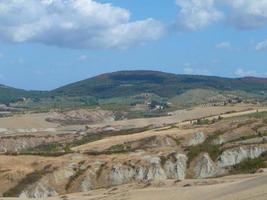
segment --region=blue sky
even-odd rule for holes
[[[267,0],[238,0],[234,1],[226,0],[123,0],[14,0],[7,1],[0,0],[0,83],[20,88],[46,90],[55,88],[68,83],[88,78],[101,73],[123,70],[133,70],[138,69],[157,70],[181,74],[200,74],[232,77],[249,76],[267,77]]]

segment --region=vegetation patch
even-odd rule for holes
[[[218,118],[215,118],[211,120],[203,118],[204,119],[198,119],[192,124],[195,125],[208,125],[213,124],[223,119],[220,115]]]
[[[51,168],[51,165],[48,165],[43,168],[44,169],[38,170],[37,170],[25,176],[15,187],[11,188],[2,195],[5,197],[18,197],[23,191],[26,187],[37,182],[38,181],[45,175],[49,173],[52,173],[55,169],[56,168]]]
[[[200,155],[200,153],[208,153],[211,158],[211,159],[215,161],[221,153],[220,145],[208,144],[209,143],[204,143],[199,145],[193,146],[191,146],[186,149],[189,152],[187,153],[188,159],[188,165],[190,164],[193,159]]]
[[[130,151],[132,149],[130,144],[116,144],[118,145],[114,145],[109,148],[108,151],[117,152],[121,152]]]
[[[242,136],[239,138],[229,141],[230,142],[237,142],[247,140],[256,138],[265,137],[267,136],[267,132],[263,132],[263,133],[258,132],[258,133],[254,135]]]
[[[221,131],[217,131],[211,135],[209,135],[205,141],[201,144],[199,144],[194,146],[190,146],[186,148],[188,159],[188,165],[190,165],[191,161],[192,161],[198,156],[202,153],[208,153],[212,160],[215,161],[219,156],[222,152],[221,145],[214,144],[214,142],[213,141],[219,137],[222,133]]]
[[[177,138],[173,136],[171,136],[169,135],[168,137],[175,141],[176,145],[179,146],[181,145],[185,138],[181,137]]]
[[[64,144],[58,143],[54,142],[56,143],[45,144],[39,145],[39,146],[27,149],[21,152],[20,154],[25,155],[31,155],[48,156],[59,156],[70,153],[72,152],[69,145],[68,144]]]
[[[267,112],[265,111],[263,112],[258,112],[250,114],[249,115],[250,118],[253,118],[266,120],[267,118]]]
[[[262,168],[266,168],[267,166],[263,157],[259,157],[261,158],[249,159],[247,159],[238,164],[233,167],[230,171],[231,174],[240,174],[251,173],[255,173],[258,169]]]
[[[107,149],[108,150],[100,151],[91,151],[85,152],[89,155],[95,155],[93,156],[100,155],[107,155],[119,153],[124,153],[131,152],[135,150],[136,150],[136,148],[132,148],[131,144],[127,143],[123,144],[120,144],[114,145]]]
[[[107,131],[94,133],[88,134],[84,136],[83,136],[79,139],[77,139],[70,143],[68,144],[72,147],[78,146],[92,142],[100,140],[105,138],[108,137],[116,136],[121,135],[128,135],[143,132],[147,131],[151,129],[151,126],[145,126],[147,127],[135,128],[125,130],[113,131]]]
[[[68,191],[66,190],[70,189],[71,185],[81,176],[91,167],[89,166],[88,166],[84,168],[80,167],[84,164],[84,160],[83,162],[80,162],[79,165],[78,169],[76,169],[76,173],[72,176],[70,177],[68,182],[65,186],[65,190]]]

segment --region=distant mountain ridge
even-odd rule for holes
[[[62,94],[69,95],[89,95],[101,98],[109,98],[111,97],[132,95],[144,92],[154,93],[160,96],[170,97],[184,92],[190,89],[202,89],[231,90],[240,90],[248,92],[252,92],[267,91],[267,79],[251,77],[239,78],[231,79],[233,78],[225,78],[212,76],[192,75],[179,75],[155,71],[120,71],[118,72],[108,73],[64,86],[52,91],[53,94],[62,95]]]
[[[258,93],[267,92],[267,79],[265,78],[248,77],[242,78],[226,78],[213,76],[193,75],[179,75],[156,71],[139,70],[135,71],[122,71],[103,74],[84,80],[69,84],[51,91],[28,91],[0,85],[0,102],[4,102],[15,101],[20,98],[25,97],[37,97],[60,96],[91,96],[97,98],[102,98],[125,97],[143,93],[153,93],[162,97],[170,97],[181,94],[192,89],[207,89],[223,91],[236,91],[234,90],[244,91],[250,93]]]

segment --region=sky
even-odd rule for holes
[[[124,70],[155,70],[180,74],[195,74],[230,77],[237,77],[252,76],[267,77],[267,0],[150,0],[0,0],[0,83],[11,86],[31,90],[50,90],[66,84],[81,80],[103,73]]]

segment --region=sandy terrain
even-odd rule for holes
[[[262,110],[266,108],[254,106],[256,105],[242,104],[231,106],[205,107],[196,107],[189,110],[181,110],[174,112],[172,116],[163,117],[157,118],[148,118],[136,119],[117,121],[112,121],[90,125],[91,128],[99,128],[108,126],[117,127],[124,127],[128,128],[137,127],[144,127],[153,124],[160,126],[161,125],[171,124],[176,123],[180,123],[184,121],[200,118],[220,115],[224,113],[233,112],[241,112],[245,111],[250,112],[255,112],[257,109]],[[61,126],[57,123],[50,123],[45,119],[55,116],[54,112],[49,113],[27,114],[16,115],[12,117],[0,118],[0,134],[8,134],[33,133],[42,132],[59,133],[74,132],[72,131],[83,129],[84,125],[65,126]],[[227,114],[232,116],[236,115],[240,115],[237,113]]]
[[[5,192],[8,188],[13,187],[16,183],[15,179],[19,179],[21,178],[26,174],[32,173],[37,168],[41,166],[45,166],[51,163],[55,164],[57,163],[64,162],[64,157],[58,158],[49,157],[29,156],[2,156],[1,154],[0,159],[0,170],[1,174],[0,176],[1,180],[0,185],[0,190]],[[3,175],[6,171],[9,175]]]
[[[142,185],[125,185],[107,189],[96,190],[86,193],[78,193],[66,195],[59,197],[48,198],[48,200],[57,200],[61,199],[68,200],[151,200],[149,199],[158,200],[267,200],[267,174],[257,174],[255,175],[239,175],[220,178],[201,180],[186,180],[179,183],[162,183],[154,184],[154,186],[149,187],[145,187]],[[188,187],[183,187],[184,185],[188,185]],[[9,198],[0,198],[6,200]]]
[[[57,126],[57,124],[47,122],[45,119],[49,116],[50,116],[50,113],[39,113],[37,114],[24,114],[12,116],[13,117],[0,118],[0,128],[13,129],[26,129],[37,128],[35,129],[42,128],[52,128]]]
[[[176,200],[174,199],[184,200],[230,200],[234,199],[239,200],[263,200],[267,198],[267,175],[258,177],[245,179],[243,180],[238,178],[233,182],[229,182],[218,184],[202,186],[196,186],[184,188],[179,187],[179,188],[172,187],[170,188],[150,188],[139,190],[129,192],[129,200],[144,200],[148,199],[159,200]]]
[[[172,116],[163,117],[157,118],[136,119],[117,121],[110,121],[102,123],[98,123],[91,126],[101,126],[127,124],[131,125],[133,124],[145,126],[147,124],[156,124],[171,123],[180,122],[186,120],[194,119],[222,114],[233,111],[233,112],[237,112],[246,111],[254,109],[260,109],[263,107],[258,107],[254,105],[246,104],[238,104],[240,105],[230,106],[204,107],[197,107],[187,110],[181,110],[174,112]],[[59,124],[47,122],[47,118],[55,116],[55,113],[51,112],[51,113],[26,114],[15,115],[11,117],[0,118],[0,128],[18,128],[16,129],[23,128],[40,128],[55,127]]]
[[[47,199],[56,200],[60,199],[69,200],[106,200],[146,200],[150,199],[157,200],[229,200],[251,200],[249,199],[263,200],[267,200],[267,173],[231,176],[218,178],[192,180],[188,179],[180,182],[174,182],[172,179],[165,182],[155,182],[147,185],[134,183],[124,185],[107,189],[96,190],[85,193],[77,193]],[[109,148],[110,146],[138,140],[153,136],[173,135],[182,137],[187,139],[192,136],[192,133],[202,131],[206,134],[214,131],[218,129],[218,124],[206,126],[183,126],[190,123],[191,120],[201,117],[211,119],[220,115],[225,118],[229,118],[267,110],[267,108],[256,107],[249,105],[240,105],[233,107],[216,107],[204,108],[198,107],[191,110],[187,110],[176,112],[174,116],[150,119],[142,119],[126,120],[108,123],[101,123],[92,126],[97,127],[104,127],[108,124],[114,127],[118,126],[125,127],[133,125],[136,127],[141,127],[153,124],[175,124],[175,126],[170,125],[160,128],[155,128],[151,130],[134,134],[117,136],[107,138],[76,147],[73,150],[81,152],[92,150],[103,150]],[[67,165],[75,159],[78,161],[85,159],[85,155],[73,154],[69,154],[64,156],[58,157],[20,156],[0,156],[0,171],[5,172],[10,172],[11,177],[2,177],[2,183],[0,183],[0,187],[2,191],[14,186],[15,182],[9,180],[16,180],[23,176],[51,163],[60,168]],[[0,128],[27,129],[42,129],[51,127],[56,129],[55,133],[63,129],[71,129],[75,130],[84,126],[55,127],[55,124],[47,123],[45,119],[49,113],[45,114],[31,114],[0,119]],[[98,159],[109,160],[110,163],[114,162],[116,155],[100,155]],[[129,159],[129,154],[123,154],[120,158],[123,162]],[[96,159],[94,156],[88,156],[88,159]],[[13,127],[12,122],[15,124]]]
[[[73,148],[72,150],[81,152],[93,150],[97,150],[100,151],[108,148],[112,146],[117,144],[121,144],[125,142],[129,142],[138,140],[143,139],[149,137],[163,135],[176,135],[185,136],[188,134],[196,132],[203,129],[197,129],[181,130],[177,128],[172,128],[174,129],[165,130],[164,132],[162,131],[156,131],[157,129],[139,133],[127,135],[118,136],[110,137],[100,140],[83,145]]]
[[[248,111],[248,113],[253,112],[258,109],[261,110],[267,110],[267,108],[261,107],[255,106],[257,105],[245,104],[237,104],[239,105],[229,106],[205,107],[196,107],[191,109],[185,110],[181,110],[173,112],[172,116],[161,117],[153,118],[146,118],[125,120],[112,122],[102,123],[101,123],[89,126],[91,127],[95,127],[114,126],[129,126],[142,127],[147,126],[153,124],[160,125],[177,123],[189,120],[193,120],[195,119],[216,116],[231,112],[239,112]],[[238,115],[240,115],[237,113],[232,113],[231,116]]]
[[[195,129],[189,129],[183,130],[179,128],[173,128],[169,129],[165,127],[161,130],[165,130],[163,131],[157,131],[161,129],[156,129],[129,135],[117,136],[107,138],[93,142],[73,148],[74,151],[84,152],[85,151],[96,150],[100,151],[108,148],[112,146],[117,144],[121,144],[125,142],[129,142],[139,140],[147,137],[163,135],[178,135],[182,137],[199,131],[203,131],[203,127],[202,129],[193,128]],[[234,113],[220,115],[224,118],[228,118],[249,114],[254,113],[258,111],[260,112],[263,111],[267,111],[267,109],[265,108],[262,108],[258,109],[254,109],[246,111],[242,111]],[[190,120],[179,123],[176,124],[177,127],[184,125],[190,124]],[[205,128],[204,132],[208,132],[213,130],[210,128]],[[211,119],[219,117],[216,114],[215,116],[209,117],[206,119]],[[127,121],[131,121],[133,120],[129,120]],[[122,121],[119,122],[122,123]]]

